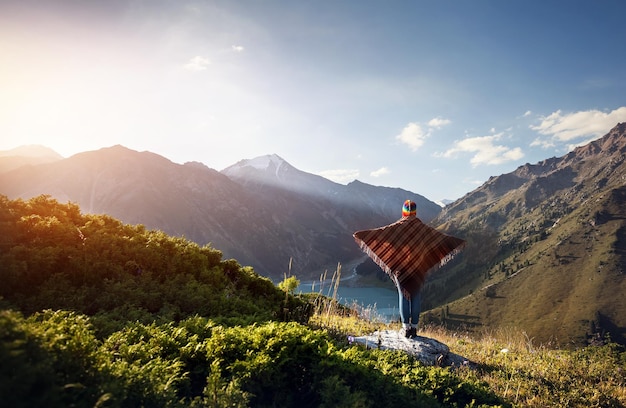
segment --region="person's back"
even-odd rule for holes
[[[395,284],[398,291],[400,316],[405,336],[411,338],[416,336],[421,306],[420,292],[428,272],[449,260],[451,256],[460,251],[464,244],[464,240],[446,235],[423,223],[417,217],[417,208],[416,203],[407,199],[402,206],[402,218],[394,223],[375,229],[358,231],[352,234],[362,250],[387,273]]]

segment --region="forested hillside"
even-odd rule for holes
[[[138,226],[126,225],[106,215],[84,215],[74,203],[61,204],[47,196],[12,201],[0,195],[0,279],[0,400],[3,406],[18,407],[149,407],[221,407],[414,406],[427,407],[479,405],[490,406],[507,403],[475,377],[460,377],[443,368],[424,366],[404,353],[351,347],[343,335],[312,327],[309,320],[318,296],[295,296],[233,260],[223,260],[219,250]]]

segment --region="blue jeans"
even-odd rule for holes
[[[411,324],[416,327],[419,321],[419,317],[421,310],[421,296],[419,291],[415,294],[412,295],[410,300],[405,298],[402,293],[402,291],[399,286],[397,286],[399,298],[399,307],[401,322],[404,324]]]

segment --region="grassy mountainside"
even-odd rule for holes
[[[468,364],[457,368],[426,367],[402,352],[366,349],[350,345],[348,335],[360,335],[386,325],[349,316],[330,299],[317,296],[294,296],[232,260],[223,260],[219,250],[141,227],[128,225],[105,215],[83,215],[75,204],[60,204],[44,195],[27,201],[0,198],[0,297],[0,400],[4,406],[19,407],[45,406],[50,407],[248,407],[368,407],[391,406],[422,407],[592,406],[621,407],[626,403],[626,354],[615,343],[574,352],[534,348],[531,341],[519,342],[507,335],[478,340],[441,330],[421,333],[445,341],[453,351],[468,358]]]
[[[486,184],[445,209],[437,222],[443,228],[468,241],[467,249],[452,267],[432,276],[426,289],[428,306],[433,307],[426,320],[443,321],[452,327],[463,327],[473,331],[505,326],[515,327],[541,342],[555,342],[559,344],[581,344],[609,332],[613,340],[626,343],[626,260],[626,124],[619,124],[607,135],[560,158],[555,158],[533,165],[528,164],[511,173],[490,179]]]
[[[0,198],[0,297],[0,401],[10,407],[48,406],[113,407],[255,406],[260,407],[372,406],[371,401],[392,405],[439,407],[474,402],[491,406],[503,401],[475,379],[464,379],[434,368],[424,367],[400,353],[369,352],[338,341],[326,331],[307,327],[314,303],[281,290],[271,282],[233,260],[222,260],[221,251],[156,231],[122,223],[106,215],[83,215],[75,204],[61,204],[43,195],[27,201]]]

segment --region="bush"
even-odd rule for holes
[[[16,312],[4,311],[0,315],[0,398],[10,406],[86,407],[101,406],[241,406],[269,407],[368,406],[460,406],[473,401],[489,404],[498,401],[486,388],[460,379],[444,369],[424,367],[402,353],[338,346],[324,331],[314,330],[300,324],[271,322],[243,327],[225,327],[198,316],[180,322],[161,325],[133,323],[100,342],[96,339],[88,317],[69,312],[45,312],[26,319]]]

